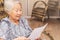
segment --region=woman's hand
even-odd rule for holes
[[[41,40],[40,36],[39,38],[34,39],[36,40]]]
[[[0,40],[3,40],[1,37]]]
[[[31,40],[29,38],[23,37],[19,37],[14,39],[12,40]]]

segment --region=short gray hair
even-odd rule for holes
[[[18,3],[21,5],[22,4],[18,1],[20,0],[4,0],[4,10],[7,11],[11,11],[14,5]]]

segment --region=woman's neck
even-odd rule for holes
[[[14,23],[16,25],[20,24],[19,23],[19,20],[14,20],[13,18],[9,17],[10,21]]]

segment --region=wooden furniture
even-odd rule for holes
[[[49,0],[48,4],[48,8],[52,10],[56,10],[56,9],[58,5],[58,1],[50,0]]]
[[[0,20],[6,16],[6,14],[4,10],[4,0],[0,0]]]
[[[1,19],[3,14],[4,8],[4,0],[0,0],[0,19]]]
[[[33,6],[31,17],[31,18],[34,17],[38,19],[41,19],[43,22],[46,16],[47,16],[46,13],[48,7],[47,4],[43,1],[36,1],[34,5]],[[44,5],[44,8],[40,7],[34,7],[39,3],[41,2],[42,4],[40,6]]]
[[[0,15],[3,10],[4,12],[4,0],[0,0]]]
[[[49,0],[48,3],[48,8],[47,12],[49,16],[48,17],[49,19],[50,15],[54,15],[52,13],[56,12],[58,9],[58,0],[57,1],[55,0]]]

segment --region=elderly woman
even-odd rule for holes
[[[0,23],[0,40],[29,40],[27,37],[29,36],[32,31],[32,30],[29,26],[27,20],[23,17],[22,16],[22,7],[21,3],[17,0],[4,0],[4,7],[5,5],[4,9],[8,15],[7,17],[2,19]]]

